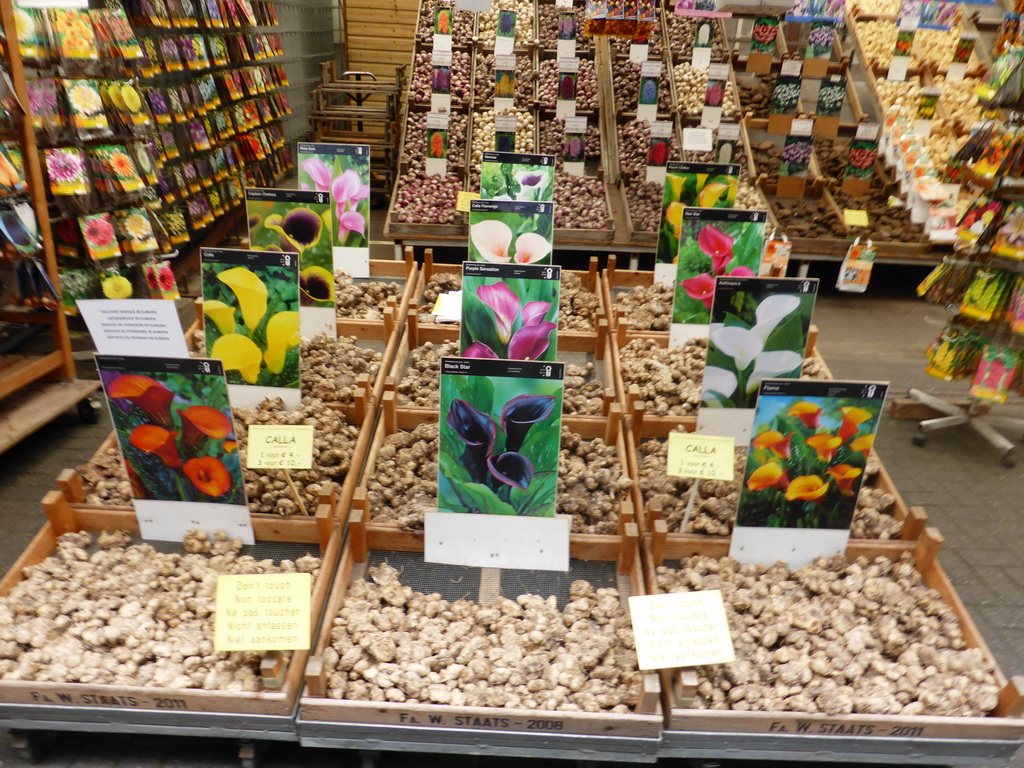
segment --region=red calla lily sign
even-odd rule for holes
[[[142,537],[148,539],[179,541],[189,529],[202,529],[211,535],[220,529],[248,544],[254,543],[238,449],[238,443],[223,365],[216,359],[122,357],[96,355],[97,366],[107,399]]]

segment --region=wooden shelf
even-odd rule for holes
[[[0,402],[0,453],[5,452],[20,441],[76,405],[100,388],[100,382],[95,380],[77,380],[73,382],[47,382],[11,396]]]
[[[60,369],[63,364],[63,357],[60,351],[56,351],[44,356],[14,355],[0,356],[0,398],[4,398],[22,388]]]

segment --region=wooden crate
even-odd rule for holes
[[[424,291],[435,274],[462,274],[462,264],[443,264],[434,262],[433,248],[426,248],[424,261],[406,318],[407,328],[404,350],[413,349],[426,342],[440,343],[459,340],[459,324],[426,322],[423,318],[431,316],[433,307],[425,305],[423,297]],[[598,269],[598,258],[594,256],[590,259],[588,271],[568,270],[578,277],[586,289],[597,295],[599,304],[597,322],[592,331],[558,330],[558,350],[593,353],[598,360],[604,356],[605,346],[604,341],[608,328]],[[391,376],[399,380],[405,364],[404,357],[399,367],[392,366]],[[408,352],[399,350],[399,358]]]
[[[335,516],[343,521],[347,518],[355,488],[366,457],[367,448],[373,434],[374,418],[365,420],[361,427],[353,453],[350,469],[340,487],[330,480],[322,483],[318,508],[329,503],[335,511]],[[69,468],[61,471],[56,478],[56,486],[72,509],[95,509],[113,512],[128,512],[134,514],[133,506],[99,505],[87,504],[84,480],[77,470]],[[300,515],[286,516],[262,513],[250,513],[253,524],[274,525],[277,521],[286,522],[295,519],[309,519],[315,514],[309,510],[310,517]],[[98,448],[91,460],[95,460],[106,449],[118,446],[117,434],[112,430]]]
[[[528,750],[537,737],[547,749],[566,737],[575,742],[583,742],[587,736],[626,737],[657,739],[662,728],[661,696],[657,675],[645,675],[635,713],[622,715],[611,714],[518,709],[338,700],[326,698],[326,677],[321,657],[329,642],[334,618],[343,604],[354,571],[368,559],[371,550],[418,552],[422,549],[394,533],[367,528],[365,538],[351,536],[346,544],[330,595],[321,632],[306,669],[306,688],[299,705],[299,725],[318,723],[387,725],[408,730],[437,728],[512,732],[518,734],[517,746]],[[599,542],[590,537],[572,536],[570,554],[574,560],[616,562],[621,590],[641,595],[644,584],[636,548],[637,532],[635,525],[629,525],[622,536],[602,537]],[[481,584],[493,598],[496,581],[490,569],[483,571]]]
[[[389,342],[395,332],[401,330],[401,319],[405,314],[410,302],[418,274],[418,266],[414,259],[412,247],[406,246],[403,261],[374,259],[370,261],[370,280],[384,277],[384,282],[405,282],[399,299],[389,298],[381,319],[363,319],[337,315],[337,335],[355,336],[360,339]],[[365,279],[356,277],[357,281]]]
[[[351,513],[348,520],[349,535],[359,537],[358,531],[371,531],[387,532],[397,541],[405,542],[405,546],[422,549],[424,535],[422,530],[405,531],[388,522],[375,522],[368,498],[369,481],[376,468],[378,454],[387,437],[401,431],[410,431],[424,423],[437,423],[439,411],[422,408],[397,410],[389,406],[389,400],[386,396],[382,414],[369,445],[363,471],[352,497]],[[616,403],[610,403],[608,414],[600,417],[562,415],[562,425],[586,439],[603,438],[606,443],[616,447],[622,474],[635,478],[630,472],[630,452],[621,423],[621,411]],[[628,494],[619,502],[618,517],[620,534],[629,523],[639,525],[633,504],[634,494]],[[572,534],[594,540],[606,538],[607,534]]]
[[[172,709],[179,712],[218,713],[291,717],[299,694],[309,651],[292,651],[290,658],[280,652],[266,652],[261,663],[261,673],[266,690],[259,692],[236,692],[138,686],[0,680],[0,698],[6,703],[37,705],[41,711],[56,706],[87,708],[116,706],[136,710],[155,710]],[[83,531],[123,530],[137,535],[139,528],[132,510],[71,506],[60,491],[49,491],[42,501],[48,520],[0,582],[0,595],[5,595],[24,578],[23,569],[41,562],[55,551],[57,538],[64,533]],[[257,542],[292,542],[319,546],[322,566],[312,590],[311,637],[315,635],[341,549],[341,531],[331,503],[323,502],[314,517],[285,519],[254,516],[253,523]]]
[[[932,747],[937,740],[982,739],[1012,745],[1011,753],[1024,735],[1024,720],[1018,718],[1024,710],[1024,678],[1016,677],[1008,683],[936,557],[943,539],[936,529],[929,527],[917,542],[851,542],[845,551],[848,557],[898,557],[907,552],[914,553],[917,568],[927,585],[938,592],[957,615],[968,646],[980,649],[996,668],[997,683],[1002,687],[998,708],[989,716],[972,718],[857,714],[834,716],[788,712],[753,712],[695,709],[690,706],[699,679],[693,670],[669,670],[663,672],[662,679],[669,702],[665,738],[677,737],[685,741],[686,734],[715,733],[718,738],[735,739],[744,734],[851,734],[851,744],[867,737],[881,739],[899,737],[908,740],[902,754],[916,753],[915,742]],[[702,541],[691,538],[668,544],[660,555],[674,560],[698,554],[721,558],[728,553],[729,540]],[[655,567],[659,562],[646,539],[644,545],[645,571],[650,591],[656,593]]]

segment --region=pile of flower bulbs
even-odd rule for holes
[[[389,299],[400,301],[404,289],[402,285],[396,282],[382,281],[366,281],[358,282],[343,270],[336,270],[334,274],[335,284],[335,303],[337,316],[345,318],[374,319],[382,319]]]
[[[452,50],[449,87],[453,107],[468,105],[471,93],[470,74],[470,55],[467,51]],[[425,50],[417,53],[414,59],[414,67],[409,86],[409,103],[419,105],[431,105],[431,80],[433,72],[431,51]]]

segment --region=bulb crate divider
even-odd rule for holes
[[[368,498],[369,481],[375,472],[379,452],[388,437],[402,431],[411,431],[421,424],[438,423],[439,409],[394,407],[393,391],[387,390],[385,395],[380,417],[367,448],[363,472],[352,494],[348,526],[349,536],[362,540],[370,530],[385,532],[395,540],[405,542],[405,546],[423,549],[423,530],[404,530],[391,523],[374,521],[374,509]],[[562,426],[586,439],[602,438],[607,445],[615,445],[621,475],[630,478],[632,490],[636,488],[635,474],[632,474],[629,447],[622,425],[620,406],[606,398],[608,412],[602,416],[578,416],[563,414]],[[622,494],[616,502],[618,535],[624,531],[626,525],[635,524],[642,533],[643,523],[635,513],[634,494],[631,490]],[[585,540],[600,540],[613,534],[594,534],[572,533],[574,537],[581,536]]]
[[[996,669],[997,684],[1001,687],[997,709],[988,717],[959,717],[855,714],[838,715],[698,709],[692,705],[699,679],[696,670],[664,670],[661,675],[669,704],[660,757],[720,755],[722,742],[730,744],[730,755],[739,758],[794,760],[849,759],[861,763],[909,760],[914,763],[1001,766],[1019,748],[1024,732],[1024,676],[1006,680],[937,558],[943,538],[936,528],[927,528],[917,541],[851,541],[846,550],[847,557],[896,558],[911,552],[927,586],[936,590],[957,615],[968,647],[979,648]],[[673,560],[696,555],[723,557],[728,553],[729,539],[704,540],[691,536],[667,542],[655,558],[653,537],[645,536],[642,545],[648,591],[658,593],[655,569],[663,556]]]
[[[293,718],[309,651],[293,651],[290,658],[284,652],[266,652],[259,668],[266,690],[258,693],[160,687],[0,680],[0,717],[8,720],[16,707],[18,716],[38,721],[36,728],[56,719],[92,724],[90,730],[98,729],[92,709],[110,713],[102,722],[112,726],[110,730],[165,733],[168,717],[186,726],[204,726],[216,729],[220,724],[207,718],[212,714],[235,714],[267,717],[259,723],[267,731],[261,738],[295,740]],[[135,514],[129,509],[87,507],[69,504],[63,493],[50,490],[41,503],[48,519],[0,582],[0,594],[6,595],[24,578],[23,571],[54,553],[58,537],[67,532],[121,530],[136,534],[139,530]],[[314,517],[283,519],[265,515],[253,516],[257,542],[293,542],[319,545],[322,569],[313,584],[311,637],[315,637],[341,549],[341,531],[331,502],[323,498]]]
[[[468,746],[476,753],[563,757],[608,753],[608,757],[637,762],[654,762],[664,721],[658,675],[645,673],[634,712],[629,714],[570,712],[543,710],[340,700],[326,697],[327,674],[321,657],[330,640],[333,621],[360,566],[374,550],[421,552],[415,541],[369,525],[364,536],[349,535],[334,581],[320,633],[306,668],[306,686],[300,702],[297,724],[301,743],[311,746],[345,746],[372,743],[375,748],[399,750],[422,749],[432,752],[464,753]],[[617,562],[618,587],[623,594],[643,594],[644,583],[638,549],[639,534],[635,524],[628,524],[621,536],[572,536],[570,547],[573,560]],[[500,595],[500,570],[481,569],[479,601],[490,602]],[[441,574],[451,566],[436,565]]]
[[[405,282],[400,298],[390,297],[383,311],[383,318],[379,320],[337,315],[337,335],[355,336],[359,339],[382,341],[390,346],[394,336],[401,333],[401,323],[399,319],[404,317],[417,281],[418,267],[414,259],[412,246],[406,246],[403,250],[403,260],[370,259],[370,281],[379,278],[392,278],[388,282]],[[358,281],[367,278],[354,278]]]
[[[424,261],[407,315],[406,342],[393,359],[392,369],[389,375],[400,381],[403,374],[409,351],[426,342],[438,344],[459,339],[459,324],[426,322],[422,318],[431,316],[433,307],[424,303],[424,291],[435,274],[462,274],[462,264],[444,264],[434,262],[433,248],[426,248]],[[606,349],[604,340],[608,332],[608,326],[600,283],[597,256],[591,256],[588,271],[576,270],[562,270],[578,277],[586,289],[598,297],[598,307],[594,329],[586,331],[559,329],[557,349],[564,351],[592,353],[598,360],[603,359]]]

